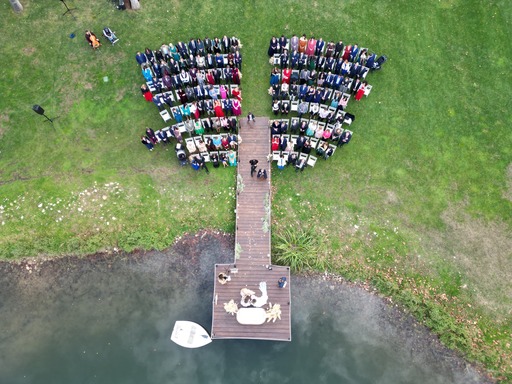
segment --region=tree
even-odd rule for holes
[[[23,11],[23,7],[19,0],[10,0],[10,3],[14,11],[18,13]]]

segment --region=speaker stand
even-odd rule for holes
[[[53,126],[53,121],[59,118],[61,116],[55,116],[57,117],[50,118],[44,114],[41,114],[46,118],[45,122],[49,122],[52,123]]]
[[[64,17],[67,13],[71,13],[70,14],[76,21],[76,17],[73,15],[72,11],[76,9],[77,8],[69,8],[65,1],[66,0],[60,0],[64,5],[66,9],[66,10],[63,14]]]

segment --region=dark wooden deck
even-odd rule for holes
[[[291,315],[290,268],[271,265],[270,237],[271,215],[270,209],[271,193],[271,177],[270,166],[266,158],[270,151],[270,132],[268,126],[268,117],[257,117],[256,122],[250,125],[242,118],[240,133],[243,141],[239,148],[236,220],[236,235],[235,258],[233,265],[220,264],[215,266],[212,323],[211,338],[216,339],[250,339],[291,341]],[[240,290],[245,287],[255,291],[257,296],[261,294],[258,283],[267,282],[268,303],[281,305],[281,320],[272,321],[259,325],[242,325],[237,322],[236,317],[227,313],[223,305],[232,299],[240,306]],[[259,168],[267,169],[268,176],[267,180],[258,180],[255,175],[251,178],[249,161],[257,158]],[[232,280],[223,285],[217,282],[217,277],[221,272],[229,274]],[[282,289],[277,286],[279,277],[287,277],[288,285]],[[262,307],[267,309],[268,305]]]

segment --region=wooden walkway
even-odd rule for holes
[[[271,214],[270,210],[271,198],[271,177],[270,166],[266,158],[270,151],[270,131],[268,127],[269,119],[265,117],[257,117],[255,123],[250,124],[244,119],[240,120],[240,134],[243,141],[239,148],[238,178],[237,187],[235,260],[233,264],[219,264],[215,266],[212,325],[211,335],[212,339],[250,339],[291,341],[291,314],[290,267],[272,266],[270,253],[271,232]],[[257,297],[261,295],[259,288],[260,282],[267,282],[268,303],[281,305],[281,320],[272,321],[259,325],[240,325],[235,316],[225,312],[224,304],[233,299],[240,309],[241,289],[247,288],[255,292]],[[258,159],[258,168],[266,169],[268,174],[267,180],[258,180],[255,174],[251,179],[249,160]],[[228,274],[231,280],[224,284],[220,284],[217,279],[220,273]],[[280,277],[286,277],[288,283],[285,288],[279,288],[277,284]],[[266,310],[269,304],[262,306]]]

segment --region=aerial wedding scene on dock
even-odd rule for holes
[[[512,253],[512,136],[508,127],[511,74],[506,70],[512,5],[475,0],[390,3],[383,1],[229,1],[221,2],[139,1],[13,0],[3,5],[4,75],[0,81],[0,318],[0,382],[104,383],[230,382],[308,381],[370,383],[506,383],[512,381]]]

